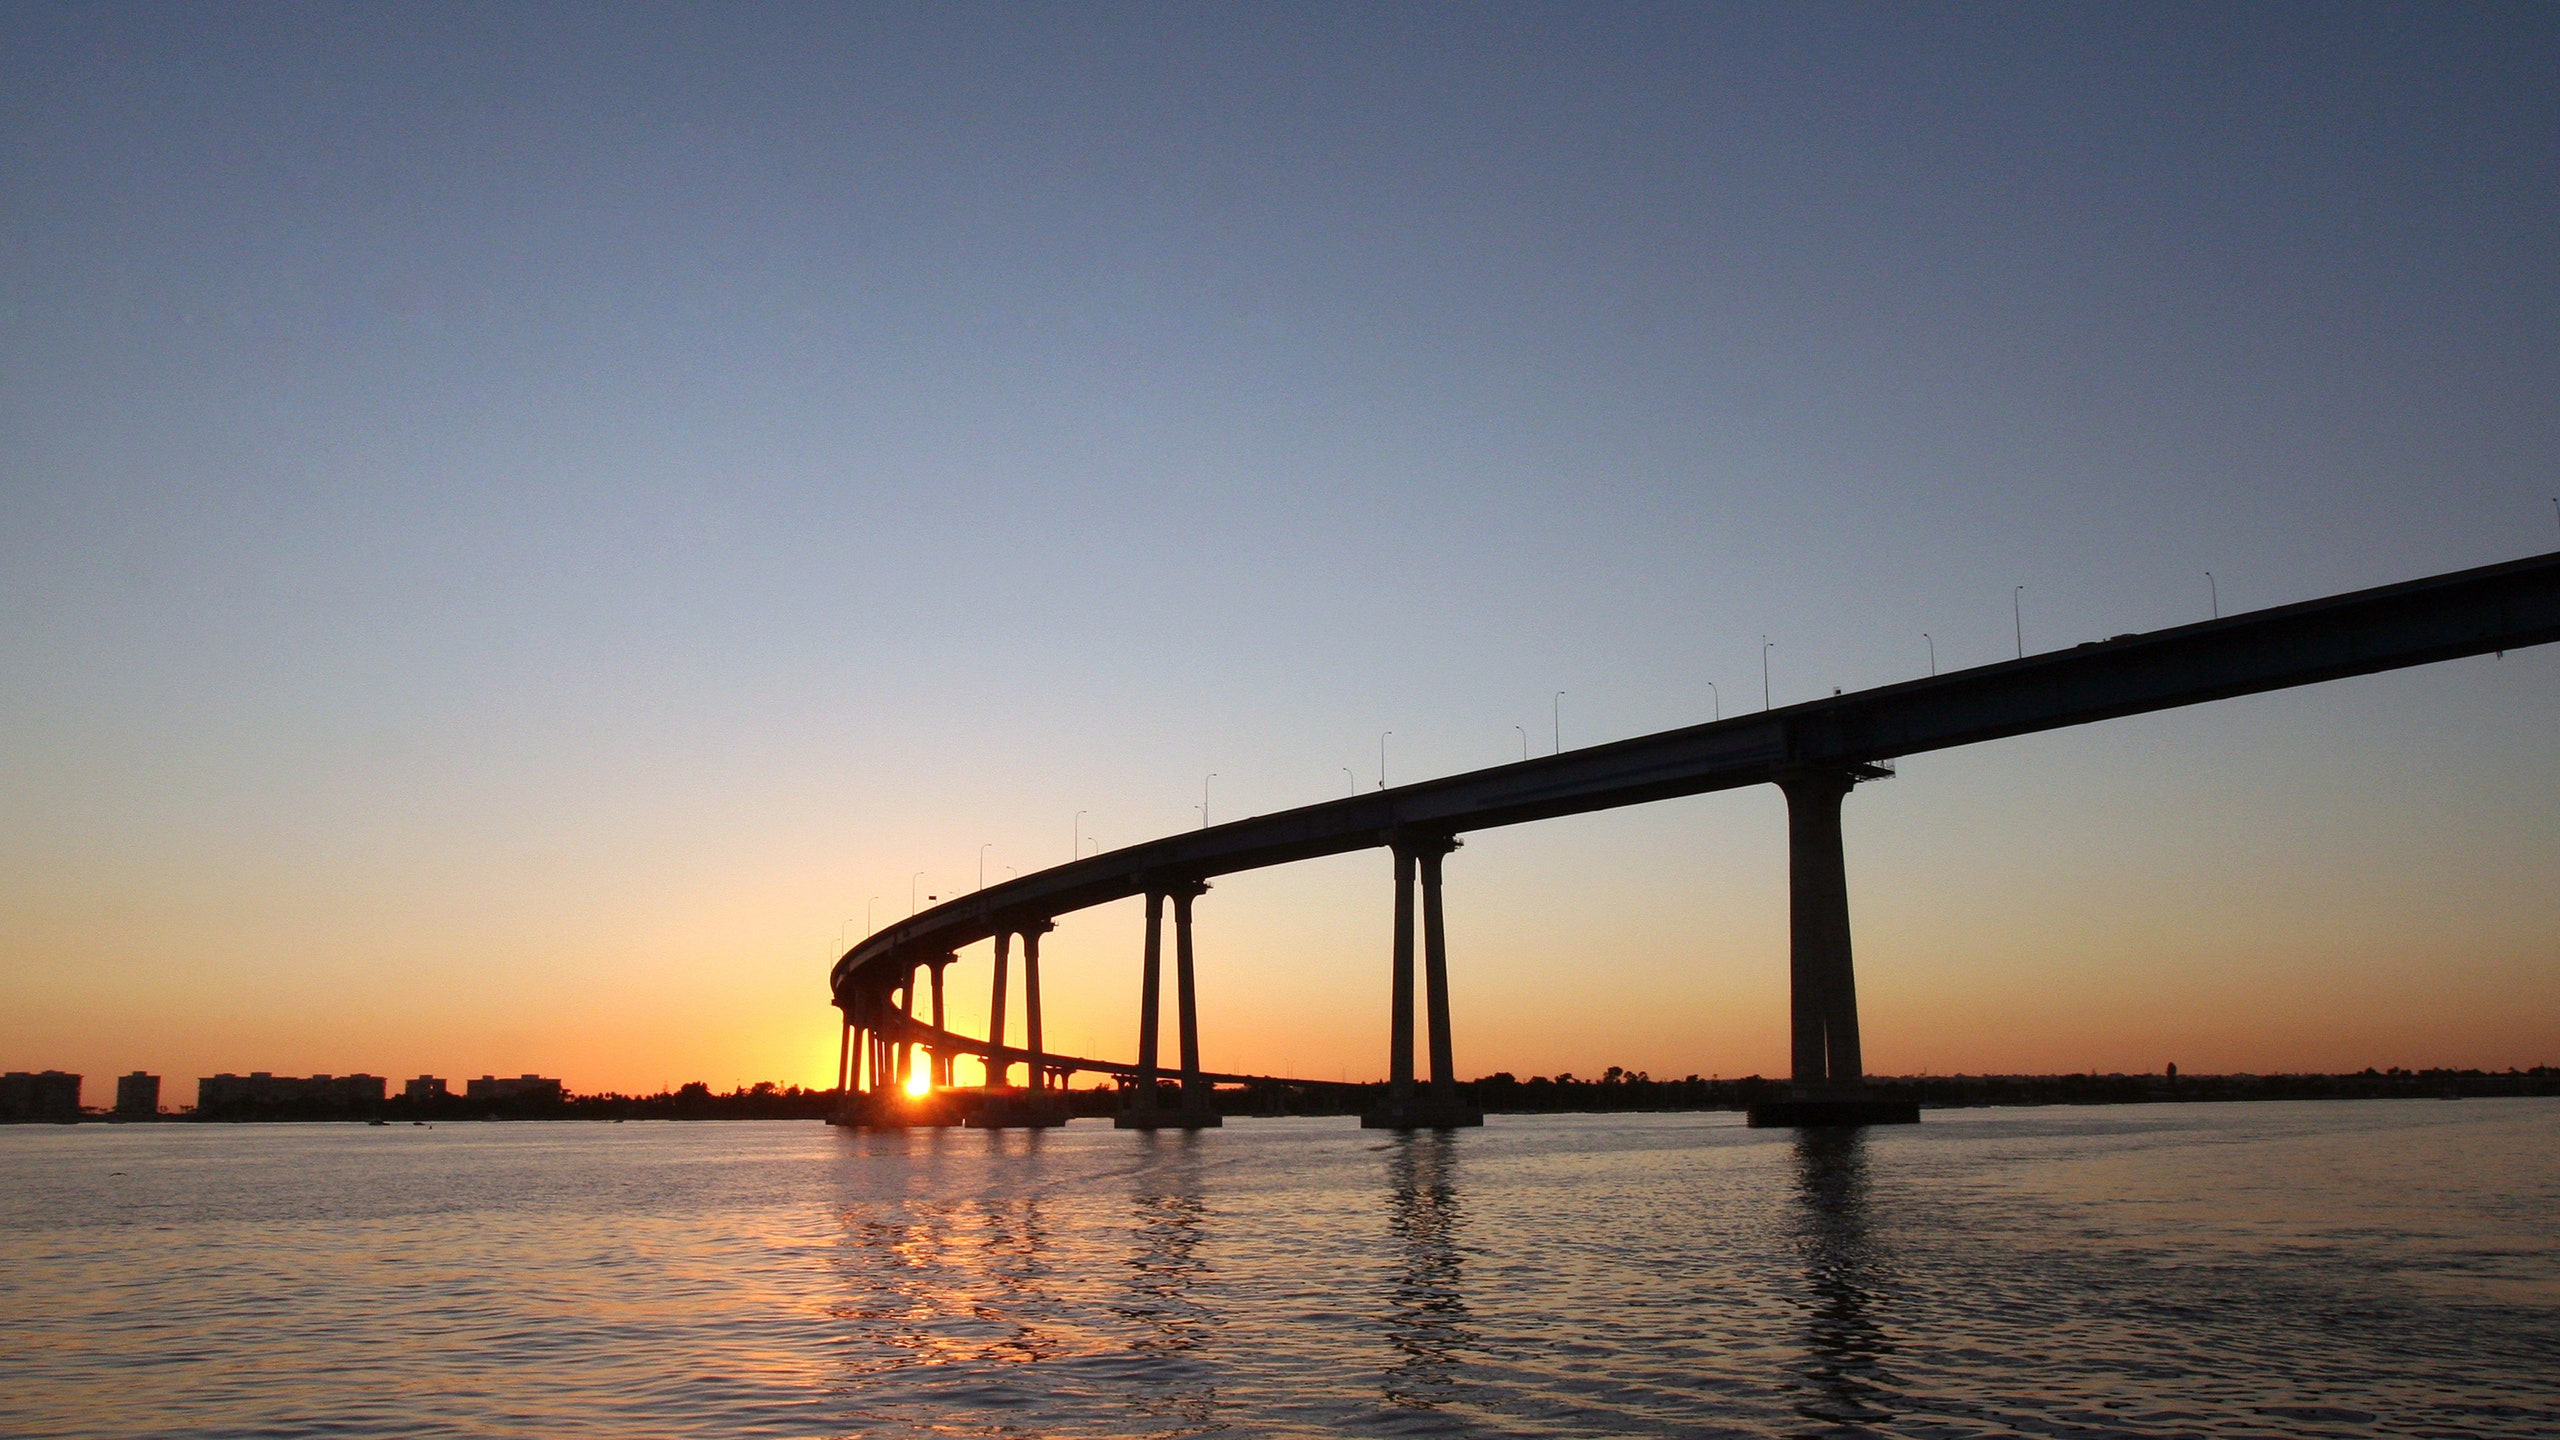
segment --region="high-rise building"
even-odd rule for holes
[[[81,1075],[50,1070],[42,1072],[8,1072],[0,1077],[0,1122],[71,1122],[80,1119]]]
[[[450,1094],[447,1081],[442,1078],[423,1075],[405,1082],[403,1094],[405,1099],[416,1102],[447,1098]]]
[[[137,1071],[118,1078],[114,1114],[126,1118],[154,1118],[159,1112],[160,1077]]]

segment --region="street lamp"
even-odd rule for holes
[[[911,920],[916,912],[916,889],[917,883],[926,872],[919,871],[911,878],[910,895],[910,914]]]
[[[1711,700],[1713,707],[1713,718],[1719,722],[1721,717],[1720,694],[1714,681],[1706,681],[1711,693]]]
[[[1350,767],[1342,767],[1345,774],[1350,795],[1357,796],[1356,776]]]
[[[1201,805],[1202,819],[1202,829],[1208,828],[1209,818],[1210,782],[1217,777],[1217,772],[1211,772],[1203,778],[1203,801]]]
[[[1382,732],[1380,743],[1380,780],[1378,784],[1378,789],[1383,790],[1386,785],[1386,766],[1387,738],[1394,732],[1390,730]]]
[[[1764,692],[1764,711],[1773,708],[1771,701],[1769,661],[1769,652],[1773,647],[1765,633],[1761,638],[1763,666]]]
[[[866,908],[866,934],[876,933],[876,921],[873,917],[877,901],[880,897],[875,895],[869,898]]]
[[[1554,693],[1551,704],[1554,732],[1555,753],[1561,755],[1561,745],[1560,702],[1566,692],[1560,690]]]
[[[1523,761],[1527,761],[1530,757],[1524,726],[1515,724],[1515,731],[1519,732],[1522,751]]]
[[[1923,637],[1928,647],[1930,674],[1934,678],[1938,672],[1934,652],[1934,637],[1929,633],[1925,631]]]
[[[1080,825],[1082,816],[1090,812],[1088,810],[1077,810],[1071,822],[1071,859],[1082,858]]]
[[[986,853],[991,846],[993,842],[984,842],[981,847],[981,851],[978,860],[979,871],[978,888],[981,892],[985,887],[985,878],[984,873]]]
[[[2203,573],[2208,580],[2210,611],[2211,617],[2218,620],[2218,584],[2215,579],[2214,573],[2208,570]]]
[[[2013,620],[2018,658],[2023,658],[2022,596],[2025,586],[2021,584],[2013,587]]]

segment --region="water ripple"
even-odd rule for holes
[[[1743,1130],[1728,1116],[1496,1118],[1483,1132],[1388,1139],[1335,1122],[1252,1120],[1215,1133],[847,1134],[809,1125],[33,1127],[0,1132],[0,1433],[67,1437],[396,1436],[1860,1436],[2240,1437],[2560,1435],[2549,1370],[2560,1345],[2558,1104],[2520,1101],[1941,1113],[1919,1128],[1817,1138]]]

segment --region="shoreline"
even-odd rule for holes
[[[2437,1070],[2255,1075],[2017,1075],[1878,1077],[1868,1083],[1871,1097],[1913,1103],[1926,1110],[2151,1104],[2223,1104],[2295,1100],[2442,1100],[2560,1097],[2560,1067],[2538,1066],[2526,1071]],[[97,1113],[0,1121],[7,1125],[288,1124],[328,1123],[409,1127],[447,1123],[826,1120],[841,1104],[835,1091],[744,1089],[727,1095],[575,1096],[543,1106],[416,1105],[400,1098],[361,1108],[270,1107],[205,1115],[191,1110],[144,1116]],[[1492,1075],[1460,1086],[1461,1096],[1491,1114],[1709,1113],[1741,1110],[1788,1095],[1788,1082],[1760,1078],[1663,1080],[1621,1072],[1598,1080]],[[1385,1091],[1384,1084],[1222,1087],[1215,1093],[1218,1112],[1232,1118],[1352,1116]],[[1073,1115],[1091,1118],[1115,1113],[1121,1091],[1099,1087],[1068,1092]]]

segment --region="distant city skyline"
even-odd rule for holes
[[[230,1072],[555,1074],[578,1092],[828,1079],[838,1043],[824,975],[842,946],[922,897],[1220,820],[1666,728],[1790,701],[2560,548],[2560,103],[2549,9],[2450,9],[1083,9],[189,12],[18,6],[0,25],[0,949],[0,1061],[11,1070],[196,1077]],[[1916,758],[1845,811],[1868,1067],[1875,1074],[2527,1066],[2560,1061],[2560,767],[2551,762],[2560,662],[2548,647]],[[1787,1069],[1784,808],[1748,790],[1472,837],[1447,870],[1459,1073],[1777,1074]],[[1229,878],[1199,903],[1202,1040],[1218,1069],[1372,1079],[1385,1069],[1386,860],[1351,856]],[[1116,1057],[1134,1049],[1138,916],[1132,904],[1069,918],[1045,945],[1051,1044]],[[984,947],[951,973],[956,1022],[983,1023]]]

